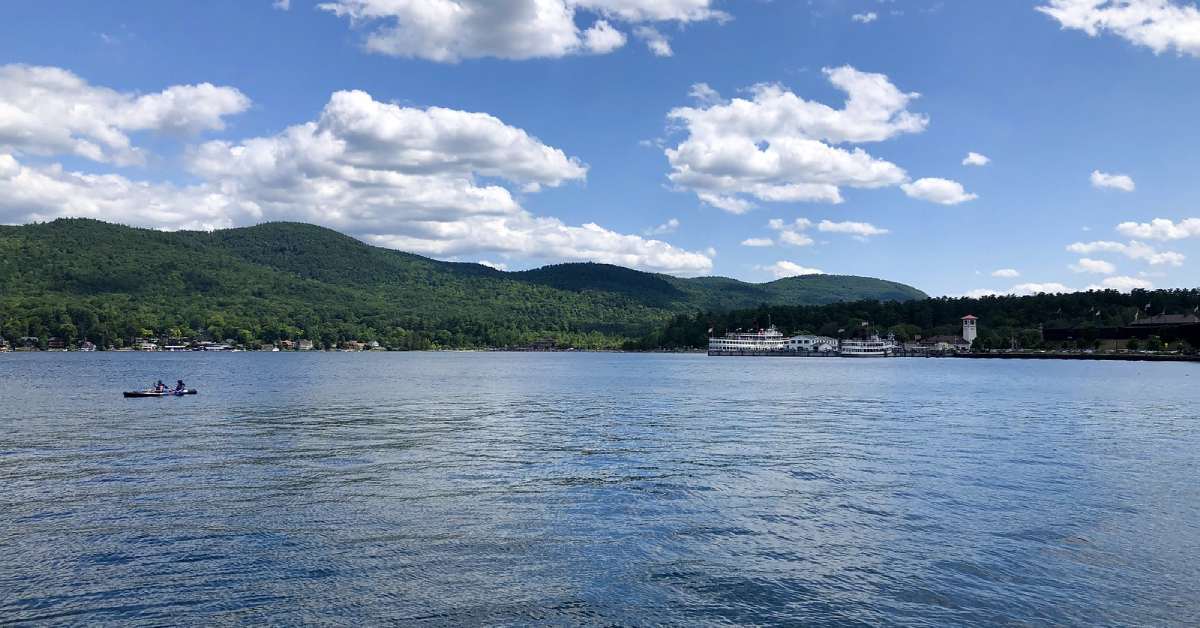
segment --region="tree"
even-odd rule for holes
[[[1126,347],[1129,351],[1137,351],[1141,349],[1141,344],[1138,339],[1134,338],[1129,340]]]

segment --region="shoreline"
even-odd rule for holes
[[[179,354],[188,353],[234,353],[257,354],[281,353],[289,354],[360,353],[464,353],[565,354],[578,353],[682,355],[703,355],[711,357],[811,358],[884,359],[909,358],[936,358],[1014,360],[1124,361],[1129,362],[1191,362],[1200,363],[1200,355],[1137,353],[1105,353],[1029,352],[955,353],[935,354],[913,353],[871,358],[851,358],[834,353],[804,352],[713,352],[702,350],[657,350],[585,349],[538,351],[487,348],[483,349],[438,349],[403,351],[374,350],[364,351],[329,350],[287,351],[133,351],[126,350],[98,351],[67,351],[57,350],[35,351],[7,351],[0,354],[95,353]]]

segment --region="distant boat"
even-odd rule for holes
[[[198,391],[193,389],[186,389],[182,391],[157,392],[151,391],[128,391],[122,394],[126,398],[169,397],[174,396],[193,395],[198,394]]]
[[[846,339],[841,341],[839,351],[840,357],[887,357],[895,353],[895,345],[893,341],[888,339],[882,339],[876,335],[866,339]]]
[[[709,338],[709,352],[734,351],[780,351],[787,348],[787,339],[772,325],[769,329],[752,332],[744,332],[740,331],[727,333],[724,337]]]

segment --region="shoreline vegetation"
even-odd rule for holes
[[[0,227],[0,337],[17,347],[27,338],[44,349],[54,337],[68,345],[88,341],[102,347],[124,347],[148,340],[162,345],[202,340],[250,346],[304,340],[319,348],[373,342],[396,349],[524,347],[546,342],[583,349],[622,348],[665,324],[675,315],[699,311],[725,311],[762,305],[812,305],[862,299],[891,300],[927,298],[923,291],[898,283],[863,277],[812,275],[756,284],[720,277],[681,278],[591,262],[563,264],[509,273],[479,264],[446,262],[373,246],[328,229],[299,223],[268,223],[252,227],[204,232],[160,232],[83,219],[64,219],[42,224]]]
[[[1200,353],[1133,351],[1096,352],[1092,351],[1015,351],[992,350],[988,351],[901,354],[878,359],[930,358],[937,359],[1062,360],[1087,361],[1165,362],[1200,362]],[[707,351],[699,349],[577,349],[573,348],[540,350],[500,348],[460,349],[442,349],[408,350],[366,349],[357,351],[348,349],[323,349],[276,351],[260,349],[230,349],[228,353],[351,353],[359,352],[393,353],[431,352],[436,353],[593,353],[646,355],[644,354],[707,355]],[[837,355],[796,355],[785,352],[775,352],[743,356],[748,357],[784,358],[788,357],[842,359]],[[13,351],[13,353],[73,353],[90,351],[73,348],[60,350]],[[145,353],[134,349],[118,349],[100,350],[96,352],[117,353]],[[186,350],[179,353],[204,353],[204,351]]]
[[[1200,290],[1106,291],[1051,295],[932,298],[904,284],[862,277],[811,275],[756,285],[721,277],[679,278],[595,263],[561,264],[527,271],[504,272],[478,264],[443,262],[369,245],[325,228],[295,223],[269,223],[253,227],[205,232],[160,232],[83,219],[63,219],[48,223],[0,228],[0,350],[327,350],[706,351],[708,337],[775,325],[786,333],[852,338],[875,334],[893,336],[900,342],[961,335],[961,317],[970,313],[981,319],[973,355],[1193,355],[1200,344]],[[1171,324],[1145,325],[1159,318]]]

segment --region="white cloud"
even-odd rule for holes
[[[984,166],[989,164],[991,160],[987,156],[974,152],[969,152],[967,156],[962,161],[962,165],[967,166]]]
[[[610,22],[638,25],[656,22],[684,23],[708,20],[725,21],[729,15],[712,8],[713,0],[506,0],[502,2],[494,0],[334,0],[317,5],[320,9],[351,20],[352,25],[370,25],[365,45],[369,51],[392,56],[421,58],[441,62],[455,62],[465,59],[488,57],[510,59],[553,58],[585,52],[602,53],[617,49],[626,39]],[[580,13],[588,13],[599,18],[582,33],[576,22]]]
[[[1122,292],[1129,292],[1134,289],[1141,289],[1150,290],[1154,288],[1153,283],[1143,279],[1125,276],[1119,276],[1115,277],[1107,277],[1099,284],[1092,284],[1087,287],[1088,290],[1116,290]]]
[[[499,262],[494,262],[486,260],[479,260],[477,263],[484,266],[492,268],[496,270],[505,271],[509,268],[507,264]]]
[[[253,208],[236,204],[217,190],[205,185],[183,187],[133,181],[117,174],[91,174],[67,171],[57,164],[41,167],[22,164],[13,155],[0,153],[0,224],[14,224],[50,220],[61,217],[86,217],[139,226],[184,229],[213,229],[254,222],[259,219]]]
[[[274,0],[272,4],[273,8],[285,11],[290,10],[290,0]]]
[[[1117,269],[1115,265],[1106,261],[1087,258],[1080,258],[1077,263],[1069,265],[1070,269],[1078,273],[1105,274],[1114,274]]]
[[[1050,294],[1069,293],[1073,290],[1060,283],[1054,282],[1048,282],[1046,283],[1025,283],[1014,286],[1009,290],[1009,294],[1022,295],[1031,295],[1043,293]]]
[[[991,277],[1002,278],[1016,278],[1020,276],[1020,272],[1015,269],[1009,268],[997,269],[991,273]]]
[[[901,188],[909,197],[945,205],[954,205],[977,199],[977,195],[966,192],[961,184],[955,181],[941,178],[923,178],[914,182],[902,184]]]
[[[849,234],[861,239],[865,239],[874,236],[885,235],[891,232],[887,229],[879,228],[869,223],[848,221],[840,222],[833,222],[829,220],[823,220],[817,225],[817,229],[822,232]]]
[[[1096,241],[1087,243],[1081,242],[1074,243],[1066,247],[1068,251],[1076,254],[1087,255],[1099,252],[1120,253],[1131,259],[1143,260],[1152,265],[1162,265],[1181,266],[1186,257],[1182,254],[1168,251],[1160,252],[1152,247],[1138,241],[1131,241],[1127,244],[1119,242],[1107,241]]]
[[[553,217],[536,217],[522,208],[508,187],[529,190],[585,179],[587,167],[575,159],[490,115],[439,108],[417,109],[379,102],[363,92],[336,92],[316,121],[295,125],[275,135],[232,142],[205,142],[188,153],[187,167],[201,182],[187,187],[132,181],[121,176],[68,172],[58,166],[36,167],[22,164],[12,155],[0,154],[0,223],[83,216],[159,228],[215,228],[274,220],[296,220],[326,225],[381,245],[441,257],[495,254],[533,259],[592,260],[676,274],[697,274],[711,270],[713,252],[688,252],[658,240],[618,233],[591,223],[572,227]]]
[[[1006,295],[1027,296],[1044,293],[1051,294],[1069,293],[1074,291],[1063,284],[1055,282],[1045,283],[1024,283],[1015,285],[1006,290],[996,290],[983,288],[967,291],[963,296],[970,298],[980,298],[988,296],[1002,296]]]
[[[668,177],[680,189],[695,191],[704,203],[741,214],[754,206],[750,198],[768,202],[842,202],[840,187],[875,188],[897,185],[907,180],[906,172],[894,164],[873,157],[860,148],[842,148],[836,144],[880,142],[901,134],[922,132],[928,124],[927,117],[907,111],[908,104],[919,95],[900,91],[884,75],[861,72],[848,66],[823,70],[831,83],[850,96],[841,110],[804,99],[776,84],[759,84],[750,89],[750,99],[736,98],[724,103],[710,87],[702,107],[679,107],[668,113],[671,122],[687,132],[687,137],[675,147],[664,150],[673,170]]]
[[[1148,223],[1124,222],[1117,225],[1117,231],[1123,235],[1133,238],[1151,239],[1164,241],[1184,239],[1192,237],[1200,236],[1200,218],[1189,218],[1183,219],[1176,223],[1168,219],[1157,218]]]
[[[643,235],[649,236],[664,235],[671,234],[677,231],[681,224],[679,220],[675,218],[672,218],[664,223],[644,231]]]
[[[1105,173],[1095,169],[1090,176],[1090,180],[1093,187],[1115,189],[1127,192],[1133,192],[1136,186],[1132,178],[1126,175]]]
[[[721,103],[722,99],[719,93],[706,83],[694,83],[689,91],[689,96],[701,104],[706,105],[713,105]]]
[[[789,277],[820,274],[826,274],[822,270],[814,268],[805,267],[799,264],[790,261],[782,260],[768,266],[757,266],[756,269],[770,272],[777,279]]]
[[[774,241],[769,238],[749,238],[742,241],[741,245],[749,247],[770,247],[775,245]]]
[[[803,232],[812,226],[812,222],[804,218],[799,218],[789,224],[780,219],[773,219],[769,221],[768,226],[771,229],[780,232],[778,236],[780,243],[796,246],[808,246],[814,244],[814,240]]]
[[[635,27],[634,33],[637,37],[645,42],[648,48],[655,56],[664,57],[668,57],[673,56],[673,51],[667,38],[652,26],[643,26]]]
[[[800,247],[814,245],[814,240],[805,234],[800,232],[786,230],[779,233],[779,239],[781,243]]]
[[[1200,10],[1189,1],[1181,3],[1174,0],[1048,0],[1048,4],[1036,8],[1058,21],[1063,29],[1080,30],[1093,37],[1105,32],[1116,35],[1136,45],[1151,48],[1157,55],[1172,49],[1179,54],[1200,55]]]
[[[605,20],[598,20],[595,24],[584,32],[584,45],[591,52],[598,54],[606,54],[625,45],[627,41],[626,35],[613,27]]]
[[[160,92],[139,95],[91,85],[73,73],[59,68],[22,65],[0,65],[0,151],[45,156],[69,154],[98,162],[109,162],[125,165],[143,163],[145,155],[134,144],[129,134],[142,131],[170,134],[187,134],[224,129],[224,117],[245,111],[250,105],[250,99],[236,89],[207,83],[171,86]]]
[[[878,19],[878,15],[874,12],[868,12],[864,13],[857,13],[852,15],[851,19],[856,22],[866,24],[876,21]]]

